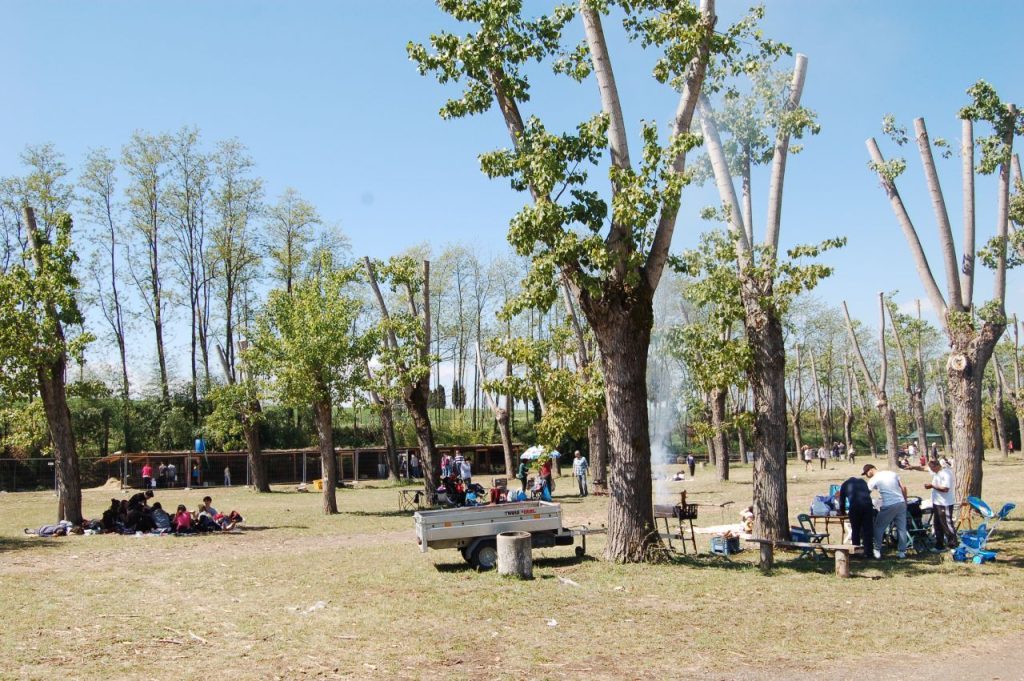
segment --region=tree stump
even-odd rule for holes
[[[763,570],[767,571],[772,569],[774,560],[773,547],[771,543],[762,543],[760,547],[760,560],[759,567]]]
[[[523,579],[532,579],[532,541],[530,532],[506,532],[497,534],[497,567],[499,575],[513,576]]]
[[[835,552],[835,571],[838,578],[849,578],[850,576],[849,551],[842,549],[837,549]]]

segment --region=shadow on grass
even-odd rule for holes
[[[397,510],[393,511],[346,511],[341,514],[358,517],[380,517],[384,518],[391,517],[407,517],[411,518],[415,511],[411,510],[407,511],[402,511]],[[423,510],[433,510],[424,508]]]
[[[48,549],[52,549],[58,547],[58,543],[66,538],[61,537],[47,538],[41,538],[29,535],[23,537],[0,537],[0,555],[12,553],[23,550]]]
[[[589,555],[579,557],[572,555],[570,556],[544,557],[535,558],[532,565],[536,568],[559,568],[579,565],[598,561],[596,557]],[[476,568],[465,562],[447,563],[435,564],[435,569],[442,573],[462,573],[477,572]],[[541,579],[552,579],[555,575],[541,575]]]
[[[297,525],[258,526],[252,525],[246,525],[244,524],[237,528],[237,529],[241,530],[243,534],[249,532],[256,532],[270,530],[286,530],[293,529],[300,530],[309,529],[309,526]]]

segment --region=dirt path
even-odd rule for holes
[[[957,650],[938,651],[934,654],[916,653],[892,655],[880,650],[865,651],[834,666],[810,670],[803,670],[779,668],[767,669],[751,660],[744,660],[739,663],[739,669],[713,673],[705,678],[725,680],[763,681],[785,679],[792,681],[862,681],[866,679],[888,681],[902,681],[910,679],[969,679],[973,681],[1024,681],[1024,633],[1018,633],[1005,638],[967,642]],[[926,628],[918,640],[926,642],[928,638]]]

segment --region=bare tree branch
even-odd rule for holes
[[[894,182],[888,179],[879,172],[878,176],[882,186],[890,200],[892,208],[908,242],[918,273],[941,324],[946,327],[947,306],[944,298],[936,283],[918,235]],[[870,156],[875,164],[881,166],[885,161],[874,138],[869,138],[866,142]],[[959,306],[954,300],[954,304],[958,310]]]
[[[791,134],[790,129],[785,125],[780,124],[777,130],[769,189],[765,243],[774,257],[777,250],[780,230],[784,179]],[[787,101],[782,111],[782,115],[796,110],[800,103],[806,73],[807,57],[802,54],[797,54]]]
[[[914,122],[916,137],[927,184],[932,202],[939,234],[939,241],[943,257],[947,280],[947,299],[952,304],[962,300],[961,288],[959,279],[955,245],[948,213],[936,169],[929,138],[924,119],[919,117]]]

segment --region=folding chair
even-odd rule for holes
[[[804,537],[803,541],[816,544],[823,544],[825,540],[830,536],[826,533],[820,533],[816,532],[813,524],[808,514],[799,514],[797,517],[800,527],[799,528]],[[822,549],[809,548],[811,549],[803,549],[800,557],[827,557],[827,553]],[[820,550],[820,554],[816,553]]]

